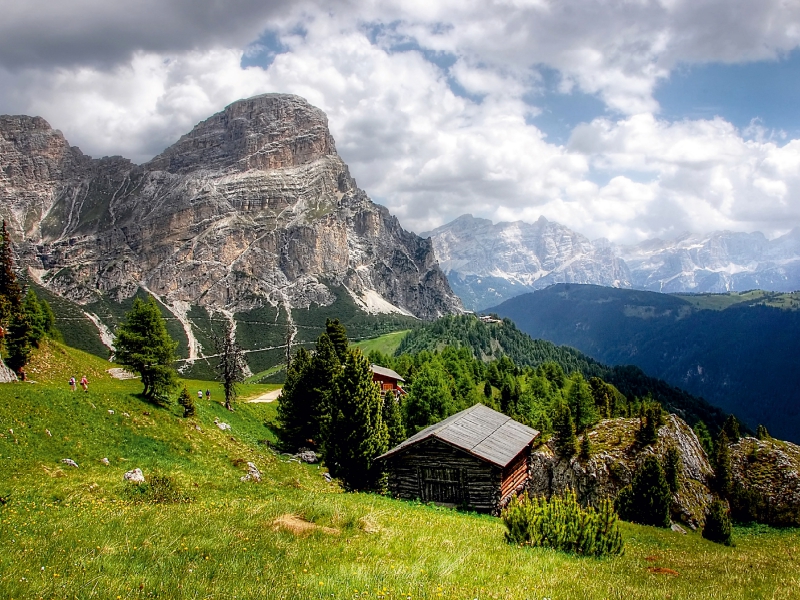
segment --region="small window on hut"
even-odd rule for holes
[[[430,502],[460,504],[463,500],[461,469],[441,467],[423,467],[420,471],[421,495],[423,501]]]

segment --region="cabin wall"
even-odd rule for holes
[[[393,497],[457,504],[482,512],[496,512],[500,501],[500,492],[502,473],[501,469],[483,461],[436,439],[430,439],[413,446],[389,459],[389,487]]]
[[[511,496],[522,491],[527,483],[531,449],[529,445],[515,457],[502,471],[502,475],[500,495],[501,495],[500,506],[502,508],[506,505]]]

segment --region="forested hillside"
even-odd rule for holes
[[[614,386],[629,400],[636,398],[643,399],[649,396],[663,405],[668,410],[678,414],[692,424],[701,419],[713,428],[721,425],[725,417],[724,413],[704,400],[655,378],[647,376],[642,370],[634,366],[607,366],[574,349],[531,337],[517,328],[512,321],[505,319],[497,323],[485,323],[470,314],[443,318],[413,330],[403,341],[396,352],[397,356],[407,353],[432,352],[449,346],[457,348],[468,348],[476,358],[488,361],[506,356],[518,366],[537,368],[547,363],[555,363],[568,375],[578,372],[586,379],[597,377]]]
[[[797,385],[797,356],[800,349],[800,294],[783,294],[760,292],[679,296],[585,285],[565,284],[517,297],[493,309],[497,314],[512,319],[521,330],[535,337],[574,347],[598,360],[611,365],[634,364],[651,376],[660,378],[735,414],[754,430],[760,422],[776,437],[800,442],[800,389]]]

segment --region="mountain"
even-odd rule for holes
[[[761,422],[775,437],[800,442],[800,390],[797,385],[797,356],[800,350],[800,295],[757,292],[682,296],[586,285],[561,284],[513,298],[492,309],[495,314],[512,319],[521,330],[533,336],[574,347],[599,361],[613,365],[634,364],[650,375],[664,380],[735,414],[753,429]]]
[[[568,375],[578,370],[585,378],[598,377],[613,385],[629,399],[651,397],[659,402],[668,410],[677,414],[692,424],[701,419],[713,429],[721,427],[726,416],[724,412],[706,401],[655,377],[650,376],[635,366],[625,365],[609,366],[572,347],[558,345],[545,339],[533,339],[531,335],[508,319],[486,322],[472,315],[456,315],[442,318],[415,328],[402,341],[396,351],[396,355],[426,351],[433,352],[448,346],[469,348],[475,357],[487,361],[507,356],[518,366],[537,367],[548,362],[557,363]]]
[[[422,235],[431,237],[437,257],[453,288],[469,309],[480,310],[521,294],[544,288],[555,283],[579,283],[666,292],[719,292],[759,289],[774,291],[792,291],[800,288],[800,227],[770,242],[762,233],[715,232],[707,235],[685,234],[673,240],[649,240],[633,246],[614,245],[603,239],[592,241],[560,224],[540,218],[534,225],[520,221],[494,224],[489,220],[463,215],[454,221]]]
[[[453,222],[421,235],[432,239],[437,258],[453,289],[462,299],[466,307],[475,310],[496,304],[507,298],[562,282],[593,283],[617,287],[631,287],[631,275],[625,264],[614,255],[614,247],[605,240],[591,241],[566,227],[541,217],[535,224],[529,224],[521,221],[494,224],[489,220],[463,215]]]
[[[190,313],[206,317],[266,309],[276,323],[280,312],[292,323],[292,310],[331,306],[338,302],[353,304],[365,314],[390,313],[429,320],[462,309],[436,262],[431,242],[404,230],[386,208],[373,203],[357,185],[336,150],[324,113],[297,95],[267,94],[236,102],[201,123],[150,162],[138,166],[119,156],[92,160],[39,117],[0,116],[0,214],[8,221],[21,258],[35,284],[86,307],[121,303],[144,291],[157,297],[186,331],[189,358],[203,354]],[[106,326],[104,312],[91,311]]]

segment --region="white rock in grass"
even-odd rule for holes
[[[78,464],[73,460],[68,458],[65,458],[61,460],[61,464],[62,463],[75,468],[78,468]]]
[[[106,457],[105,457],[101,459],[101,463],[107,466],[110,464],[109,459]]]
[[[231,426],[229,424],[222,422],[218,422],[217,424],[218,428],[222,431],[227,431],[231,430]]]
[[[243,482],[249,481],[260,482],[261,480],[261,474],[255,464],[251,462],[247,462],[248,469],[248,473],[239,479]]]
[[[304,462],[312,464],[317,462],[318,458],[317,454],[313,451],[309,450],[304,450],[295,455],[297,458]]]
[[[136,469],[129,471],[124,474],[124,480],[134,483],[144,483],[145,479],[142,472],[140,468],[136,468]]]
[[[108,409],[108,414],[113,415],[115,414],[115,411],[111,409]]]

